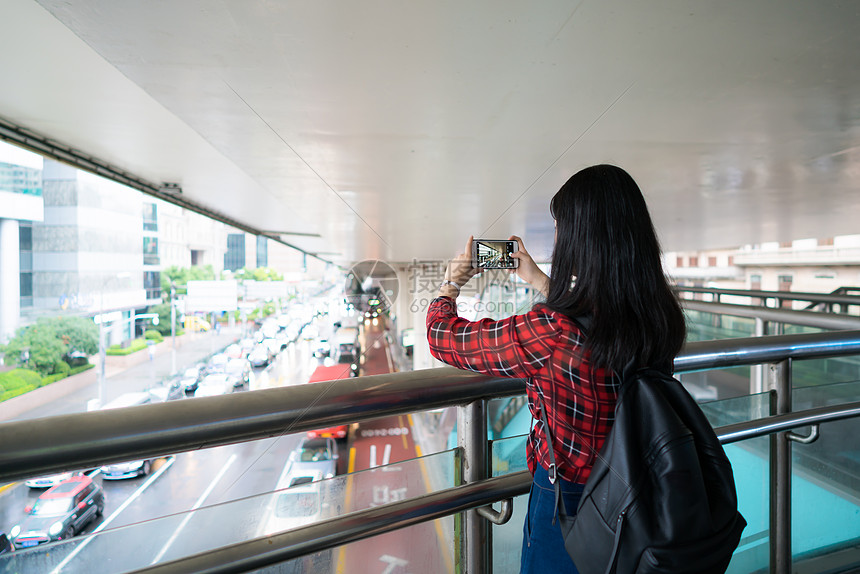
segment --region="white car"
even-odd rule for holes
[[[31,488],[37,489],[35,488],[45,489],[50,488],[61,482],[70,478],[75,475],[81,473],[71,472],[65,472],[63,473],[55,474],[33,478],[25,481],[25,485]]]
[[[309,437],[302,440],[298,447],[290,454],[287,469],[288,473],[295,476],[312,476],[317,472],[321,473],[323,479],[334,477],[337,473],[337,465],[339,458],[338,446],[336,440],[330,437]]]
[[[276,491],[272,493],[268,507],[261,522],[258,536],[264,536],[296,528],[319,521],[327,512],[329,504],[323,500],[324,496],[321,487],[327,482],[320,482],[323,476],[321,471],[315,471],[310,474],[293,475],[287,469],[278,482]]]
[[[225,395],[232,392],[234,387],[233,377],[225,373],[219,373],[217,374],[207,375],[199,384],[197,389],[194,393],[194,398]]]
[[[152,460],[138,460],[101,466],[100,471],[104,480],[115,480],[145,476],[151,471]],[[132,392],[121,395],[104,406],[101,410],[120,408],[143,405],[153,402],[158,402],[156,396],[148,392]]]

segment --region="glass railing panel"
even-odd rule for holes
[[[856,418],[821,425],[819,439],[811,444],[793,443],[792,448],[792,553],[795,560],[811,560],[826,553],[833,560],[838,550],[855,549],[850,558],[855,567],[860,560],[856,550],[860,543],[860,458],[860,450],[857,438],[860,434],[860,419]]]
[[[449,450],[384,466],[248,497],[116,528],[103,530],[89,535],[23,549],[0,556],[0,572],[18,572],[108,574],[125,572],[308,524],[347,513],[414,497],[453,485],[458,476],[456,451]],[[424,559],[436,552],[440,557],[434,563],[445,563],[444,554],[453,547],[449,540],[440,541],[435,537],[404,541],[402,548],[390,548],[388,554],[395,558],[412,553]],[[446,526],[445,536],[453,536],[453,527]],[[423,547],[425,541],[432,550]]]
[[[713,427],[717,428],[723,426],[762,418],[770,415],[770,393],[760,393],[698,404]]]
[[[513,513],[511,518],[506,524],[498,526],[492,526],[492,554],[493,572],[497,574],[519,571],[523,537],[523,527],[528,505],[528,494],[513,498]],[[492,441],[490,450],[491,454],[492,476],[499,476],[528,469],[526,461],[526,442],[527,434]],[[500,507],[496,503],[495,508]]]
[[[762,437],[724,446],[725,451],[732,465],[738,501],[738,508],[747,523],[738,546],[734,553],[726,574],[747,574],[751,572],[766,572],[769,566],[770,554],[770,529],[769,525],[770,501],[769,487],[770,483],[769,437]]]
[[[309,555],[252,572],[256,574],[347,574],[356,572],[426,574],[454,574],[455,570],[455,517],[451,516],[393,531],[350,544]]]
[[[794,361],[792,367],[792,380],[794,388],[835,384],[860,380],[860,356],[843,356],[834,358]]]
[[[755,335],[755,320],[750,318],[716,314],[686,309],[685,314],[687,321],[687,342],[724,339],[751,337]]]
[[[729,571],[737,574],[751,572],[769,565],[769,440],[764,438],[726,446],[726,453],[733,465],[739,501],[739,507],[748,524]],[[519,567],[524,523],[529,496],[524,495],[514,500],[513,516],[506,525],[492,527],[494,572],[517,572]],[[702,409],[713,426],[719,426],[761,418],[769,414],[770,402],[768,393],[764,393],[701,404]],[[491,449],[493,477],[526,469],[525,446],[526,434],[492,441]]]
[[[824,554],[828,555],[828,560],[848,559],[850,564],[856,564],[860,559],[857,555],[838,551],[860,546],[860,446],[857,439],[860,434],[860,419],[854,418],[820,425],[820,438],[810,445],[796,443],[792,444],[792,549],[795,560],[809,562]],[[860,380],[841,383],[795,388],[792,395],[792,408],[796,411],[817,407],[860,401]],[[797,429],[797,434],[806,434],[808,429]]]

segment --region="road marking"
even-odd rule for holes
[[[385,348],[385,352],[388,364],[389,369],[389,373],[393,373],[397,371],[396,370],[393,363],[392,357],[389,346],[386,341]]]
[[[0,494],[16,486],[19,483],[13,482],[0,487]]]
[[[445,561],[446,568],[446,572],[451,573],[454,571],[453,561],[446,545],[442,544],[446,539],[445,535],[442,529],[442,519],[437,519],[433,521],[436,530],[438,547]],[[424,460],[424,456],[421,448],[417,441],[414,444],[426,490],[429,492],[432,490],[432,486],[427,468]],[[410,428],[414,428],[414,424],[411,413],[407,417]]]
[[[344,507],[344,513],[348,513],[352,511],[351,505],[351,501],[353,486],[353,473],[355,469],[356,450],[355,447],[350,447],[347,474],[345,490],[346,492]],[[336,574],[344,574],[345,570],[345,553],[346,545],[341,545],[338,550],[338,556],[337,561]]]
[[[389,565],[383,570],[382,574],[392,574],[397,567],[400,566],[404,567],[408,565],[408,561],[406,560],[395,557],[388,555],[382,555],[378,560]]]
[[[391,443],[386,443],[384,448],[382,462],[381,460],[381,466],[386,466],[390,463],[391,447]],[[370,458],[369,467],[374,468],[380,465],[376,462],[377,449],[375,443],[370,446]]]
[[[403,443],[404,450],[408,449],[408,445],[407,441],[406,436],[409,432],[403,432],[401,435]],[[400,426],[403,429],[407,429],[405,428],[403,420],[402,415],[398,415],[398,422]],[[410,427],[411,425],[411,420],[410,422]]]
[[[164,555],[169,548],[175,541],[180,533],[191,519],[195,510],[199,508],[210,494],[229,468],[237,458],[237,454],[233,453],[214,479],[203,493],[197,500],[173,534],[158,554],[151,563],[151,565],[156,564]]]
[[[117,517],[175,462],[175,456],[170,456],[165,464],[163,465],[155,472],[127,499],[122,503],[118,509],[105,520],[72,551],[50,574],[59,574],[65,566],[93,540],[96,538],[96,534],[104,529]]]

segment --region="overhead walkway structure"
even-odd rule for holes
[[[524,464],[524,435],[490,439],[493,421],[488,415],[488,400],[515,401],[523,394],[523,381],[483,376],[447,368],[388,374],[376,374],[330,382],[134,408],[9,423],[0,426],[0,480],[12,480],[47,472],[187,451],[274,436],[289,427],[293,433],[340,424],[388,421],[376,428],[394,428],[390,421],[411,416],[417,445],[429,444],[439,420],[437,409],[457,408],[457,446],[426,453],[387,465],[377,464],[319,483],[323,511],[310,525],[260,536],[258,518],[248,512],[282,493],[273,492],[101,532],[0,557],[0,571],[87,572],[304,572],[515,572],[518,563],[523,511],[530,478]],[[735,470],[741,510],[749,523],[728,572],[850,572],[860,568],[860,491],[857,435],[860,430],[860,328],[690,342],[675,363],[677,374],[765,365],[766,391],[702,404],[726,449]],[[158,555],[167,534],[197,520],[219,524],[218,538],[200,539],[187,532],[169,554]],[[791,381],[799,367],[816,360],[822,366],[815,384],[800,386]],[[386,333],[379,333],[377,350],[385,350]],[[840,364],[841,379],[831,376],[833,362]],[[163,420],[178,421],[174,428],[164,429]],[[836,319],[823,313],[821,321]],[[403,496],[391,494],[404,487]]]

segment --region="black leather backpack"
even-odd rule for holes
[[[697,404],[679,382],[667,373],[651,369],[643,369],[624,376],[611,430],[587,481],[575,517],[567,515],[556,483],[560,520],[566,548],[581,574],[724,573],[747,523],[737,509],[737,499],[732,468],[714,431]],[[542,421],[551,445],[545,410],[541,404]],[[551,463],[555,465],[555,455],[550,447]]]

